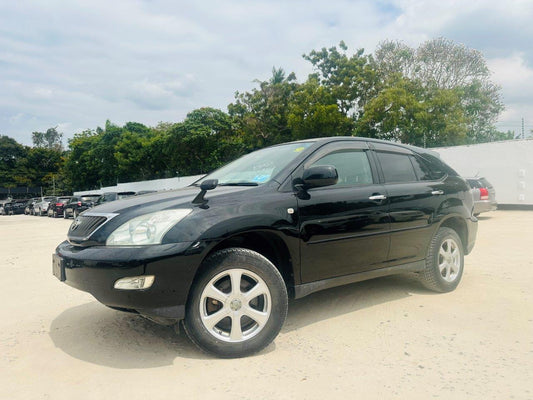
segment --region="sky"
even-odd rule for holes
[[[533,0],[472,0],[468,1],[376,0],[302,0],[197,1],[167,0],[6,1],[0,3],[0,135],[7,135],[26,145],[31,145],[31,133],[55,127],[68,139],[75,133],[105,125],[107,119],[120,125],[133,120],[153,127],[159,122],[180,122],[193,109],[210,106],[224,110],[234,99],[235,92],[253,90],[256,79],[267,81],[274,66],[295,73],[302,83],[312,71],[311,65],[301,57],[314,49],[336,46],[342,39],[352,52],[364,47],[366,53],[372,53],[382,40],[399,40],[412,47],[417,47],[426,40],[443,37],[483,52],[492,73],[492,81],[500,85],[505,109],[497,124],[499,130],[520,132],[523,117],[527,136],[533,127]]]

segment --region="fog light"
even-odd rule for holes
[[[139,290],[146,289],[152,286],[155,278],[152,274],[148,276],[142,276],[128,277],[117,280],[114,285],[114,289],[127,290]]]

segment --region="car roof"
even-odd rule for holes
[[[320,145],[332,142],[341,141],[352,141],[361,142],[378,143],[382,144],[395,146],[410,150],[419,153],[428,153],[440,158],[438,153],[430,149],[423,148],[416,146],[395,142],[372,138],[365,137],[351,136],[336,136],[332,137],[325,137],[313,138],[296,141],[285,143],[279,144],[298,143],[307,143],[312,142],[316,143]]]

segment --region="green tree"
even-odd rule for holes
[[[250,92],[236,93],[234,103],[228,105],[228,111],[235,124],[235,129],[239,131],[249,148],[254,149],[291,140],[292,134],[288,124],[288,110],[289,102],[295,90],[298,86],[294,73],[286,75],[283,69],[272,68],[272,78],[266,81],[256,81],[260,88],[255,88]]]
[[[288,125],[292,132],[292,139],[302,139],[315,137],[336,136],[351,135],[354,125],[353,119],[349,118],[339,109],[336,99],[326,86],[320,85],[316,77],[312,76],[296,90],[289,104],[288,121]]]
[[[20,184],[24,184],[30,180],[28,171],[21,167],[21,162],[26,158],[28,151],[26,147],[20,144],[14,139],[4,135],[0,135],[0,187],[14,187]]]
[[[102,133],[98,133],[93,130],[85,130],[85,131],[75,134],[73,138],[69,140],[69,151],[66,158],[63,169],[63,175],[64,175],[68,186],[74,190],[82,190],[99,189],[101,186],[101,169],[105,167],[96,153],[96,149],[98,148]]]
[[[364,114],[357,124],[357,133],[362,136],[372,137],[426,147],[463,144],[467,142],[468,120],[460,103],[461,90],[429,88],[422,87],[419,82],[414,82],[406,78],[397,76],[397,81],[384,89],[367,104]]]
[[[181,123],[174,125],[168,134],[165,154],[168,158],[170,165],[180,176],[206,173],[241,155],[245,149],[242,140],[233,130],[232,121],[228,114],[214,108],[202,108],[193,111],[187,115],[186,119]]]
[[[400,42],[392,41],[386,41],[381,43],[376,50],[374,60],[375,67],[382,84],[386,86],[399,74],[408,79],[419,84],[430,94],[436,94],[442,97],[446,91],[453,91],[457,101],[463,111],[459,121],[453,121],[451,114],[448,119],[450,124],[455,127],[466,123],[467,130],[464,143],[473,143],[490,141],[494,135],[494,125],[499,115],[505,109],[501,100],[500,88],[491,81],[491,75],[483,55],[478,51],[444,38],[437,38],[421,44],[417,49],[413,49]],[[456,112],[452,115],[459,116],[460,112]]]
[[[62,143],[63,133],[57,132],[57,126],[52,128],[48,128],[46,132],[32,132],[32,139],[34,147],[42,148],[53,149],[57,151],[63,151]]]
[[[316,71],[316,77],[320,85],[325,86],[336,101],[340,112],[347,116],[358,118],[362,109],[367,102],[376,92],[377,74],[371,62],[372,58],[364,53],[364,49],[357,50],[353,55],[349,56],[347,52],[348,48],[342,40],[338,48],[335,46],[328,49],[324,48],[318,51],[314,50],[302,57],[312,64]]]

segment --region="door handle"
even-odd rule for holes
[[[386,196],[382,195],[373,195],[369,197],[369,200],[375,201],[384,200],[387,198]]]
[[[444,193],[444,191],[440,190],[434,190],[436,191],[432,191],[431,194],[434,195],[443,195]]]

